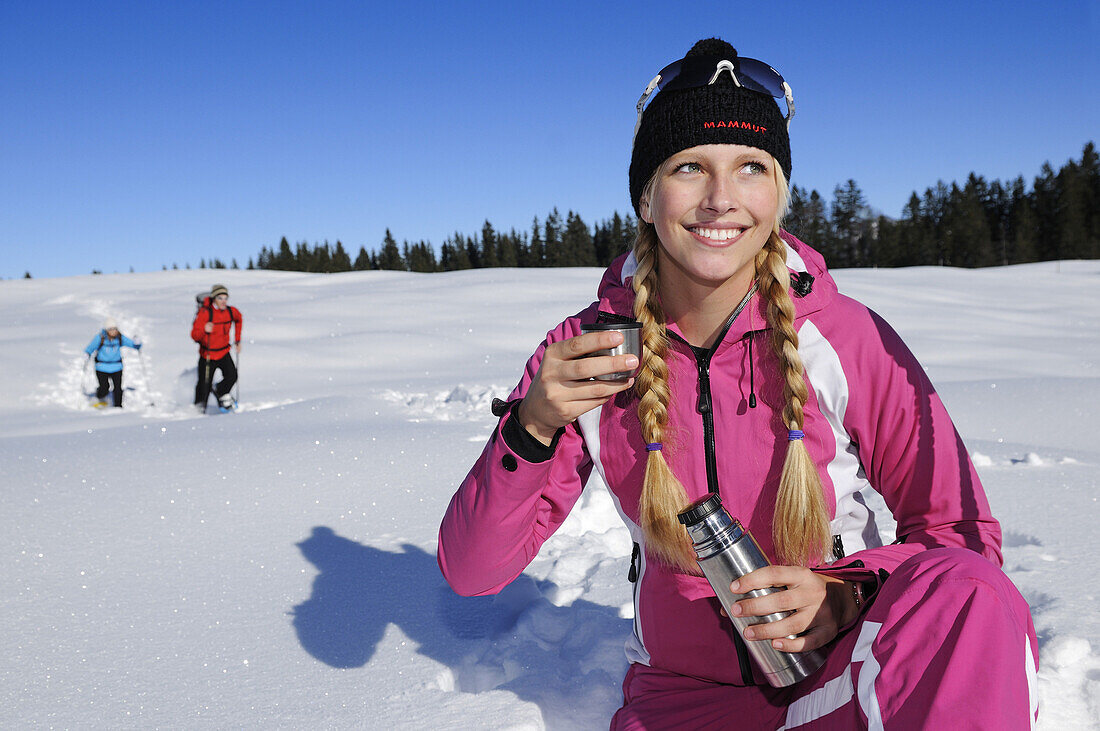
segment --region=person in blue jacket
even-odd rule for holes
[[[105,399],[109,391],[113,389],[113,406],[121,408],[123,395],[122,382],[123,365],[121,351],[123,345],[140,351],[142,343],[121,334],[114,319],[109,317],[104,323],[102,330],[95,335],[85,350],[89,357],[95,356],[98,385],[96,392],[97,401],[95,405],[98,409],[107,405]]]

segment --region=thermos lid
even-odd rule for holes
[[[620,330],[641,329],[641,323],[637,321],[622,321],[620,322],[600,322],[587,324],[583,324],[581,328],[583,332]]]
[[[684,510],[678,514],[678,519],[681,524],[688,525],[692,525],[701,521],[711,514],[721,509],[722,505],[720,496],[717,493],[711,492],[690,505]]]

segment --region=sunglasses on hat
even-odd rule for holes
[[[793,93],[789,85],[777,71],[769,65],[756,59],[735,56],[732,60],[718,56],[691,56],[674,61],[665,67],[650,81],[637,104],[638,115],[634,133],[636,137],[647,102],[654,94],[661,91],[693,88],[713,84],[720,78],[723,72],[727,72],[737,87],[785,99],[787,107],[785,119],[788,129],[794,114]]]

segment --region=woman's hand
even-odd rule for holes
[[[794,612],[779,621],[753,625],[744,631],[745,640],[771,640],[773,648],[787,652],[798,652],[820,648],[836,637],[840,628],[856,618],[858,611],[849,582],[815,573],[804,567],[786,566],[769,566],[747,574],[731,584],[733,593],[742,594],[770,587],[786,587],[786,589],[765,596],[742,599],[734,605],[734,614],[741,617],[764,616],[778,612]]]
[[[602,404],[612,396],[633,386],[634,378],[618,381],[603,381],[589,380],[596,376],[625,371],[633,371],[638,365],[637,356],[629,355],[585,357],[598,350],[614,348],[623,342],[623,334],[614,330],[587,333],[551,344],[546,348],[538,371],[517,411],[518,418],[527,431],[543,443],[549,445],[558,429],[572,422],[579,416]]]

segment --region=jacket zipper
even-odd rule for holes
[[[699,387],[699,399],[696,410],[702,415],[706,469],[708,489],[713,492],[718,492],[718,482],[712,401],[709,372],[712,352],[707,352],[700,358],[696,352]]]
[[[697,411],[701,414],[703,423],[703,433],[708,489],[713,492],[719,492],[716,458],[713,406],[709,373],[711,360],[737,317],[747,305],[756,290],[755,283],[725,322],[714,343],[709,349],[699,348],[691,345],[674,333],[670,333],[670,337],[677,339],[688,347],[695,357],[698,374],[699,396]]]
[[[686,345],[692,352],[696,360],[698,375],[699,397],[697,409],[702,418],[704,446],[708,491],[719,493],[714,425],[713,406],[709,373],[711,360],[736,318],[748,304],[756,290],[755,283],[726,321],[714,343],[710,349],[696,348],[673,333],[669,334]],[[753,670],[743,638],[734,630],[732,634],[738,658],[739,667],[742,678],[747,685],[758,685],[753,674]]]
[[[639,578],[641,557],[641,547],[638,542],[634,542],[633,545],[628,579],[632,584],[632,599],[635,610],[633,622],[633,633],[638,642],[644,647],[644,642],[641,630],[641,614],[637,611],[640,592],[640,583]]]
[[[697,362],[699,385],[699,400],[696,408],[702,417],[705,458],[708,490],[715,493],[719,492],[717,469],[713,411],[709,372],[711,358],[722,338],[720,336],[713,349],[707,352],[692,347]],[[747,685],[756,685],[750,660],[742,637],[734,630],[733,635],[741,676]],[[732,316],[722,334],[722,336],[732,323]]]

